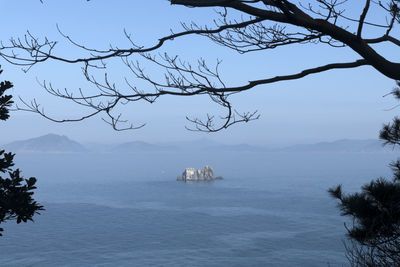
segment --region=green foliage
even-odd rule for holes
[[[400,119],[397,117],[395,117],[392,122],[393,123],[384,124],[383,128],[381,130],[379,135],[381,139],[385,141],[385,144],[400,145]],[[400,81],[397,81],[397,87],[390,93],[398,100],[400,100]]]
[[[345,244],[347,256],[352,266],[400,266],[400,181],[398,178],[400,163],[397,161],[391,165],[394,170],[394,178],[390,180],[379,178],[370,182],[362,187],[360,192],[349,194],[344,194],[340,185],[329,190],[331,196],[339,200],[339,206],[342,216],[351,216],[352,226],[345,225],[348,232],[348,242]]]
[[[40,205],[32,198],[33,192],[32,192],[35,188],[36,178],[32,177],[25,179],[20,175],[20,169],[12,170],[14,153],[4,153],[4,150],[0,150],[0,172],[7,173],[10,178],[4,178],[0,175],[0,223],[10,220],[15,220],[19,223],[29,221],[27,220],[33,221],[33,217],[38,211],[43,210],[43,206]],[[0,231],[4,231],[1,227]]]
[[[12,96],[10,95],[4,95],[5,91],[13,87],[12,83],[8,81],[3,81],[5,82],[0,82],[0,120],[5,120],[9,118],[9,112],[8,108],[12,105],[13,101],[11,100]],[[2,72],[2,70],[0,70],[0,75]]]
[[[395,117],[392,122],[393,123],[385,124],[383,127],[380,132],[380,138],[383,140],[385,140],[385,144],[389,144],[400,145],[400,119],[397,117]]]
[[[343,194],[341,185],[334,188],[329,189],[330,195],[339,200],[338,208],[339,206],[342,216],[349,216],[352,220],[352,226],[345,225],[348,232],[349,241],[346,245],[347,256],[352,266],[400,266],[400,159],[390,164],[394,176],[391,180],[380,178],[373,180],[370,183],[363,185],[360,192],[349,194]],[[386,124],[380,132],[380,138],[385,141],[385,144],[400,145],[400,119],[396,117],[392,123]],[[400,99],[400,88],[397,88],[392,92],[396,99]],[[396,83],[400,87],[400,82]]]
[[[32,217],[40,211],[45,209],[40,205],[32,198],[34,189],[36,189],[36,178],[32,177],[28,179],[23,178],[19,169],[13,169],[14,164],[13,161],[15,155],[11,153],[7,153],[3,150],[0,150],[0,173],[7,174],[10,178],[4,178],[0,175],[0,224],[9,220],[16,220],[16,223],[27,222],[28,220],[33,221]],[[9,89],[13,87],[12,83],[8,81],[0,82],[0,120],[5,120],[9,118],[9,108],[13,103],[11,95],[5,95],[4,93]],[[0,235],[4,228],[0,228]]]
[[[369,242],[374,239],[379,240],[393,236],[393,232],[397,231],[400,225],[400,183],[379,178],[370,182],[362,187],[361,192],[346,195],[342,193],[341,186],[329,190],[330,194],[334,197],[340,200],[339,208],[341,209],[341,215],[346,216],[351,216],[355,221],[352,227],[348,229],[348,235],[352,238],[361,243]]]

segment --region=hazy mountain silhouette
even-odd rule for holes
[[[182,151],[189,151],[191,150],[199,152],[214,152],[218,151],[239,152],[258,152],[268,150],[262,146],[257,146],[246,144],[223,144],[204,138],[201,139],[194,140],[192,141],[176,142],[162,143],[162,145],[168,146],[172,146]]]
[[[178,147],[170,145],[161,145],[153,144],[141,141],[131,141],[133,142],[128,142],[119,144],[114,146],[110,149],[110,152],[124,153],[145,152],[152,152],[169,151],[173,151],[178,149]]]
[[[118,144],[89,144],[87,148],[79,143],[68,138],[69,137],[53,134],[49,134],[43,136],[26,140],[12,142],[3,146],[7,151],[18,152],[34,152],[57,153],[83,152],[104,153],[126,153],[147,152],[151,153],[162,152],[189,153],[222,153],[265,152],[285,152],[290,153],[294,152],[311,153],[315,152],[326,153],[386,153],[393,152],[392,147],[382,147],[382,141],[373,139],[363,140],[356,140],[346,139],[329,142],[323,142],[312,144],[302,144],[279,148],[270,149],[261,145],[237,144],[222,144],[205,138],[191,141],[175,142],[167,142],[155,144],[141,141],[135,141]]]
[[[167,142],[159,143],[159,145],[166,146],[171,146],[176,147],[180,149],[184,148],[201,149],[207,149],[211,147],[214,147],[222,144],[219,143],[205,138],[200,138],[202,139],[198,139],[189,141]]]
[[[371,139],[365,140],[357,140],[344,139],[331,142],[322,142],[314,144],[307,144],[295,145],[279,149],[280,151],[289,152],[356,152],[358,153],[363,152],[367,153],[378,152],[388,152],[392,151],[392,147],[383,147],[383,142],[380,140]]]
[[[236,153],[245,152],[306,152],[347,153],[345,152],[354,153],[376,153],[389,152],[393,151],[391,146],[383,147],[383,141],[375,139],[359,140],[345,139],[329,142],[323,142],[311,144],[300,144],[286,147],[276,148],[270,148],[260,145],[238,144],[223,144],[206,139],[197,140],[186,142],[181,142],[169,143],[183,150],[187,150],[192,149],[196,151],[213,152],[238,152]]]
[[[49,134],[35,138],[34,138],[12,142],[3,146],[7,151],[16,152],[35,152],[58,153],[84,152],[88,150],[84,146],[77,142],[72,140],[67,137],[63,135]]]

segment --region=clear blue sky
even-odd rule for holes
[[[400,110],[384,111],[397,103],[390,97],[381,97],[394,87],[394,82],[368,66],[355,69],[331,71],[292,81],[260,86],[248,92],[234,96],[231,101],[239,111],[260,111],[261,119],[250,123],[237,125],[216,134],[195,133],[185,130],[185,116],[201,116],[207,113],[219,114],[219,109],[205,97],[182,98],[166,97],[153,104],[132,104],[124,108],[125,115],[138,123],[147,123],[146,127],[135,131],[115,132],[98,117],[79,123],[57,124],[46,120],[37,115],[24,112],[13,113],[10,120],[2,124],[0,143],[52,133],[64,134],[76,140],[84,142],[116,142],[138,140],[153,142],[161,142],[207,138],[227,143],[259,143],[267,145],[274,145],[326,141],[347,138],[363,139],[376,138],[383,123],[390,121]],[[109,43],[123,48],[129,45],[123,34],[124,29],[131,33],[134,40],[143,45],[153,45],[158,38],[169,33],[170,29],[181,30],[180,22],[196,21],[200,24],[210,24],[216,13],[211,9],[198,9],[172,6],[165,0],[130,1],[116,0],[95,0],[88,2],[81,0],[47,0],[43,5],[38,1],[26,0],[15,1],[0,0],[2,11],[1,39],[5,42],[11,37],[23,37],[27,29],[37,36],[61,41],[56,53],[70,57],[81,53],[66,44],[57,32],[56,24],[74,39],[90,47],[106,49]],[[347,49],[336,49],[322,45],[297,45],[245,55],[240,55],[228,49],[216,45],[205,38],[195,37],[187,37],[168,43],[161,51],[179,55],[186,60],[194,62],[201,56],[213,63],[218,58],[224,60],[221,69],[223,77],[231,84],[241,84],[249,80],[297,72],[306,67],[312,67],[333,62],[349,61],[359,58],[355,53]],[[91,89],[81,75],[80,66],[49,62],[35,67],[26,74],[16,66],[10,65],[0,60],[4,72],[0,80],[8,79],[14,83],[13,94],[28,100],[35,98],[44,106],[46,111],[58,118],[79,116],[79,111],[75,106],[46,95],[35,79],[50,81],[57,87]],[[122,84],[126,70],[120,60],[110,62],[110,72],[116,83]],[[400,56],[391,46],[381,48],[385,54],[398,61]],[[351,1],[350,12],[358,10],[362,5],[362,1]],[[376,13],[369,16],[369,20],[381,20]]]

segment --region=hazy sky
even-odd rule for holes
[[[247,124],[239,124],[215,134],[195,133],[185,130],[184,126],[189,125],[184,116],[204,116],[208,113],[221,114],[221,110],[205,97],[164,97],[154,104],[130,104],[124,108],[124,115],[135,123],[147,123],[146,127],[136,131],[115,132],[98,117],[79,123],[58,124],[46,120],[35,114],[20,112],[13,113],[10,120],[2,123],[0,143],[52,133],[63,134],[82,142],[116,142],[136,140],[160,142],[208,138],[227,143],[260,143],[268,145],[326,141],[345,138],[367,139],[376,138],[383,123],[390,121],[400,110],[386,111],[397,104],[392,97],[381,97],[394,87],[394,82],[368,66],[355,69],[331,71],[307,77],[299,80],[260,86],[248,92],[236,95],[230,100],[239,111],[260,111],[261,119]],[[15,1],[0,0],[2,12],[1,40],[6,43],[9,38],[23,37],[28,29],[35,36],[61,41],[55,53],[69,57],[80,56],[81,52],[67,44],[57,31],[56,23],[65,34],[90,47],[105,49],[111,44],[120,47],[128,47],[129,43],[123,35],[124,28],[138,44],[151,45],[172,29],[177,32],[181,29],[180,22],[196,21],[200,24],[211,24],[216,15],[213,9],[198,9],[172,6],[165,0],[128,1],[118,0],[95,0],[88,2],[81,0],[48,0],[42,5],[40,1],[26,0]],[[187,61],[196,62],[196,58],[203,57],[212,65],[218,58],[224,60],[220,70],[227,84],[244,84],[249,80],[294,73],[300,71],[305,67],[313,67],[323,64],[359,59],[358,55],[346,48],[332,48],[325,45],[298,45],[242,55],[213,43],[206,38],[191,36],[169,42],[160,51],[179,55]],[[11,65],[1,60],[0,64],[4,70],[1,80],[8,79],[14,83],[13,94],[27,100],[35,98],[41,103],[47,112],[57,118],[73,118],[82,114],[76,106],[48,96],[35,80],[52,82],[55,87],[88,90],[92,88],[82,77],[80,66],[49,62],[34,67],[27,73],[22,72],[20,67]],[[118,84],[123,85],[123,80],[127,73],[126,68],[119,60],[109,61],[111,78]],[[399,61],[400,56],[391,45],[379,49],[392,60]],[[363,1],[349,0],[349,12],[358,11]],[[375,14],[368,15],[368,20],[373,21],[385,19]]]

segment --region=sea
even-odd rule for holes
[[[31,222],[18,224],[14,221],[3,224],[4,236],[0,238],[0,266],[172,266],[230,266],[347,266],[343,243],[347,239],[344,224],[351,224],[351,219],[340,216],[336,200],[332,199],[326,191],[331,187],[342,183],[345,192],[355,192],[364,184],[380,176],[390,177],[389,163],[396,159],[394,153],[287,153],[283,152],[197,153],[150,152],[121,154],[103,153],[39,154],[17,154],[16,165],[22,170],[25,177],[34,176],[38,177],[38,189],[34,196],[46,209]],[[215,174],[225,179],[212,182],[186,183],[175,180],[186,167],[203,168],[205,164],[213,166]]]

